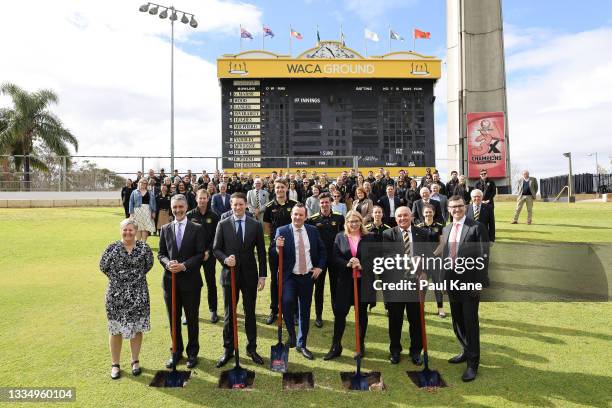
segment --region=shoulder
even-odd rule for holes
[[[274,205],[275,201],[276,200],[273,200],[269,202],[264,206],[267,208],[268,208]]]
[[[188,218],[187,223],[187,225],[191,227],[192,228],[198,229],[201,228],[201,225],[191,221]]]
[[[298,205],[298,201],[291,199],[289,199],[288,202],[288,204],[292,207],[296,205],[297,203]]]
[[[394,228],[390,228],[384,231],[383,232],[383,236],[385,236],[392,239],[393,235]]]
[[[114,250],[122,245],[121,241],[115,241],[111,243],[110,243],[105,250],[105,252],[109,252]],[[141,241],[136,241],[139,242]]]
[[[423,222],[421,223],[416,224],[416,227],[421,228],[423,228],[425,225],[425,223]]]
[[[320,213],[318,212],[314,214],[308,218],[308,219],[312,221],[320,217]]]
[[[332,211],[332,214],[338,216],[342,216],[342,214],[340,212]],[[342,205],[346,205],[344,203],[340,203],[342,207]]]

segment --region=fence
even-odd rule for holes
[[[578,194],[607,193],[612,191],[612,175],[608,174],[596,174],[586,173],[584,174],[573,175],[573,193]],[[568,175],[563,175],[540,180],[540,193],[543,198],[547,198],[556,197],[564,187],[568,185]]]

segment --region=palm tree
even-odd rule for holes
[[[59,156],[70,156],[69,145],[72,145],[78,152],[78,142],[76,138],[62,123],[59,118],[47,109],[51,103],[58,104],[58,97],[52,90],[44,89],[31,93],[11,83],[5,83],[0,86],[0,93],[10,96],[14,107],[0,109],[0,153],[13,155],[16,169],[23,169],[24,175],[23,179],[26,189],[30,190],[30,172],[32,168],[44,171],[49,171],[47,164],[38,156],[34,148],[36,143],[44,145],[50,151]]]

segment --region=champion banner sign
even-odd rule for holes
[[[475,112],[467,114],[467,140],[468,178],[478,178],[481,170],[486,169],[489,178],[499,178],[506,177],[506,156],[505,133],[505,118],[503,112]]]

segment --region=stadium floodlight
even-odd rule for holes
[[[198,24],[194,17],[194,14],[182,10],[178,10],[173,6],[166,6],[150,2],[139,7],[140,12],[148,12],[152,15],[156,15],[160,6],[163,10],[159,15],[159,19],[166,19],[168,16],[168,11],[170,11],[170,15],[169,19],[171,24],[171,61],[170,80],[171,84],[170,107],[170,146],[171,172],[175,171],[174,160],[174,23],[178,18],[177,13],[182,13],[181,22],[185,24],[189,23],[192,28],[196,28]],[[191,20],[187,19],[187,15],[191,15]]]

